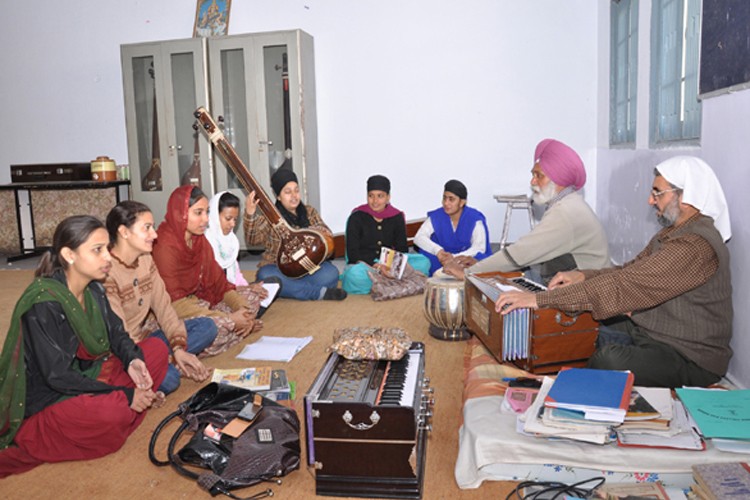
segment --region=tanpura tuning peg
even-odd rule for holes
[[[198,122],[194,122],[192,126],[193,129],[197,131],[199,128],[198,124],[196,123]]]
[[[196,110],[193,114],[196,119],[199,118],[201,113],[200,112]]]
[[[217,119],[217,121],[223,123],[225,121],[223,116],[218,116]]]

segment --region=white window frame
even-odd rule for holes
[[[698,144],[700,139],[701,126],[701,103],[698,98],[698,74],[701,20],[701,0],[653,0],[652,5],[651,38],[651,98],[650,121],[650,142],[652,147],[676,144]]]
[[[637,107],[638,43],[638,0],[612,0],[610,12],[610,77],[609,138],[610,146],[620,146],[635,145],[636,139]]]

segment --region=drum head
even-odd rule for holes
[[[458,279],[451,275],[444,272],[443,268],[440,268],[434,272],[432,277],[436,278],[440,280],[448,280],[459,281]]]

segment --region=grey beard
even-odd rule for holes
[[[657,220],[660,225],[664,227],[671,227],[676,221],[679,217],[680,213],[679,207],[674,203],[672,203],[666,207],[661,215],[657,215]]]
[[[674,220],[673,220],[668,217],[664,215],[657,215],[657,220],[659,224],[663,227],[670,227],[674,224]]]

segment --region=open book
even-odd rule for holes
[[[407,256],[406,254],[387,247],[382,247],[380,252],[379,263],[386,267],[385,274],[390,277],[397,279],[401,279],[403,275],[407,262]]]

